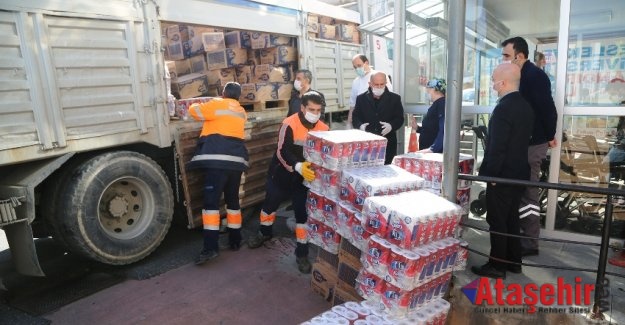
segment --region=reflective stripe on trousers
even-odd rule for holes
[[[242,224],[242,218],[241,211],[239,210],[233,210],[227,209],[227,227],[229,228],[236,229],[240,229]]]
[[[276,213],[274,212],[270,214],[268,214],[263,210],[261,210],[260,217],[260,224],[264,226],[272,226],[275,221],[276,215]]]
[[[202,213],[203,229],[208,230],[219,230],[220,228],[220,215],[218,210],[204,210],[203,208]]]

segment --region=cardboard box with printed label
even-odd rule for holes
[[[217,70],[220,72],[219,77],[219,84],[222,86],[226,84],[228,82],[236,82],[236,75],[235,68],[229,68],[225,69]]]
[[[276,83],[276,86],[279,100],[289,100],[293,91],[293,84],[291,83]]]
[[[197,55],[199,56],[194,56],[188,59],[188,60],[190,67],[191,73],[203,73],[207,71],[206,63],[204,55]]]
[[[180,32],[180,28],[179,25],[169,25],[165,30],[166,39],[167,43],[166,45],[167,49],[166,53],[167,55],[166,60],[184,60],[183,43],[182,36]]]
[[[315,262],[313,265],[311,275],[311,287],[313,291],[321,295],[325,300],[329,301],[333,298],[336,285],[337,281],[337,276],[336,269],[334,269],[330,266],[324,263],[320,262]]]
[[[253,81],[253,71],[252,66],[246,65],[242,66],[237,66],[235,69],[237,81],[240,84],[252,83]]]
[[[340,24],[342,25],[337,25],[336,38],[338,40],[348,42],[353,42],[354,40],[354,35],[357,30],[356,25],[352,24]]]
[[[259,101],[271,101],[276,100],[278,99],[278,95],[277,90],[274,83],[257,83],[256,86],[256,100]]]
[[[324,39],[332,40],[336,39],[336,26],[332,25],[324,24],[320,24],[319,38]]]
[[[234,67],[238,65],[245,65],[247,62],[247,49],[228,48],[221,51],[210,52],[206,54],[207,60],[207,64],[208,70],[227,68]]]
[[[225,39],[225,46],[228,48],[240,48],[251,49],[251,41],[250,36],[251,38],[250,32],[246,31],[233,31],[231,32],[225,33],[224,37]]]
[[[275,82],[282,83],[290,81],[292,72],[290,67],[286,66],[275,66],[268,64],[261,64],[253,67],[253,82],[258,83]]]
[[[314,33],[318,33],[319,31],[319,16],[310,14],[308,15],[307,24],[307,32]]]
[[[260,50],[260,63],[265,64],[282,65],[296,62],[298,58],[297,50],[295,47],[285,46],[277,46],[277,47]]]
[[[176,81],[179,77],[186,75],[191,73],[191,69],[190,62],[187,60],[179,60],[177,61],[165,61],[165,63],[169,72],[170,76],[172,82]]]
[[[183,40],[183,49],[185,58],[189,58],[197,55],[204,54],[205,50],[202,37],[203,33],[211,33],[215,30],[212,28],[196,26],[186,26],[187,30],[186,32],[187,38]],[[185,33],[182,33],[184,38]]]
[[[195,73],[193,74],[189,74],[178,78],[176,82],[171,85],[176,84],[178,91],[180,95],[181,99],[193,98],[194,97],[208,96],[209,88],[207,76],[203,74]]]
[[[336,20],[333,18],[325,16],[320,16],[319,19],[319,23],[321,24],[332,25],[336,23]]]
[[[278,35],[272,34],[270,34],[270,41],[269,46],[272,47],[284,45],[285,46],[295,46],[295,38],[287,36]]]
[[[260,50],[257,50],[251,49],[247,51],[248,61],[247,59],[247,64],[252,66],[261,64],[260,55]]]
[[[350,301],[354,301],[358,302],[363,300],[363,298],[358,295],[355,291],[345,290],[345,288],[339,285],[337,285],[334,289],[334,293],[332,301],[332,306],[342,305],[346,302]]]
[[[241,91],[240,102],[244,103],[255,102],[256,100],[256,85],[252,83],[248,83],[250,84],[241,84]]]
[[[268,33],[256,32],[249,32],[250,34],[250,38],[251,48],[254,49],[260,49],[265,48],[269,46],[270,39]]]
[[[226,49],[224,38],[224,32],[211,32],[209,33],[202,33],[201,38],[205,52],[210,52],[222,50]]]

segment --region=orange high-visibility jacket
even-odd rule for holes
[[[191,161],[187,164],[187,168],[212,168],[232,170],[245,170],[249,167],[248,158],[248,153],[244,143],[244,129],[247,118],[247,115],[244,109],[237,100],[226,98],[215,98],[205,103],[199,104],[193,104],[189,109],[189,114],[194,120],[204,121],[202,131],[196,147],[196,151]]]

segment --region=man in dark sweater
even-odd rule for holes
[[[404,122],[404,111],[400,96],[390,91],[386,85],[386,74],[382,72],[375,72],[371,77],[369,84],[370,86],[367,91],[357,96],[352,118],[352,124],[354,128],[379,135],[384,136],[387,140],[385,164],[390,164],[397,153],[397,140],[396,131],[402,127]]]
[[[518,90],[520,79],[520,70],[518,66],[509,63],[505,63],[498,66],[494,71],[492,77],[492,87],[498,94],[499,100],[493,111],[489,124],[489,139],[479,171],[479,176],[485,176],[514,179],[528,180],[530,175],[530,168],[528,162],[528,148],[531,136],[534,117],[531,107]],[[486,219],[492,231],[514,235],[519,235],[520,231],[518,207],[524,187],[493,183],[488,183],[486,192],[487,212]],[[507,270],[518,274],[522,271],[520,265],[502,262],[495,259],[502,259],[517,263],[521,262],[521,249],[520,239],[516,237],[508,237],[491,233],[490,237],[491,247],[489,262],[482,266],[474,266],[470,269],[477,275],[495,278],[505,278]]]
[[[510,61],[521,68],[521,77],[519,91],[530,105],[534,113],[534,123],[532,137],[528,151],[528,157],[531,170],[530,181],[538,181],[540,177],[540,165],[545,158],[549,147],[555,147],[557,143],[555,137],[557,118],[557,111],[551,93],[551,84],[546,73],[528,60],[528,44],[522,37],[514,37],[502,42],[502,56],[504,61]],[[519,208],[519,213],[521,220],[521,229],[526,236],[539,238],[540,226],[540,214],[539,187],[528,187],[523,195]],[[538,255],[538,239],[522,239],[522,256]]]

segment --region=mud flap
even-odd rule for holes
[[[11,251],[12,259],[17,271],[22,274],[32,276],[45,276],[45,275],[39,263],[34,242],[32,228],[27,222],[17,222],[3,227]]]

